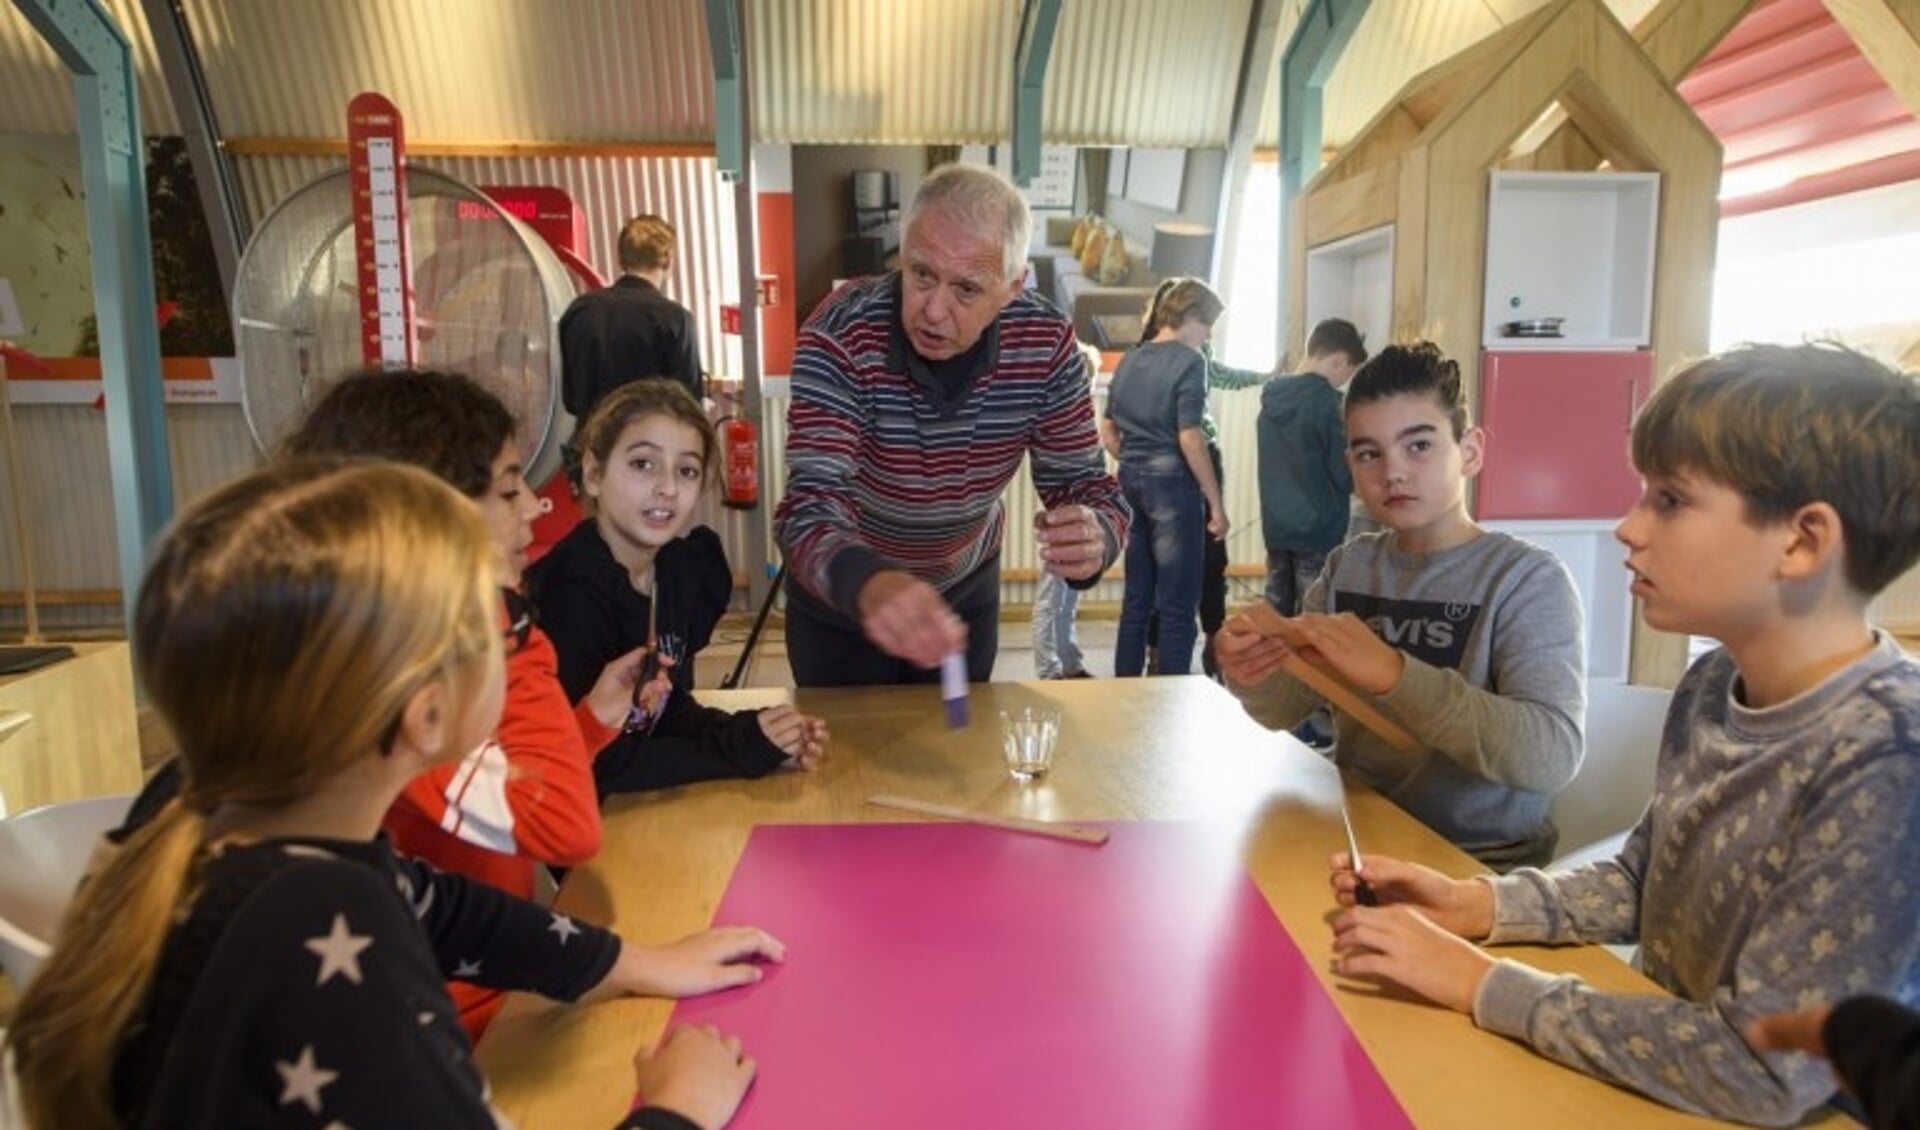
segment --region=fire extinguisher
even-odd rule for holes
[[[716,424],[722,455],[724,471],[723,504],[730,508],[746,510],[756,508],[758,499],[758,446],[757,427],[751,419],[736,413],[729,413]]]

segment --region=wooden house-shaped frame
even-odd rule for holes
[[[1290,277],[1305,281],[1309,249],[1392,224],[1391,340],[1430,339],[1459,361],[1473,394],[1482,336],[1490,170],[1649,171],[1661,174],[1650,343],[1660,369],[1707,350],[1721,149],[1657,64],[1599,0],[1556,0],[1415,79],[1295,198]],[[1306,334],[1307,287],[1292,286],[1286,342],[1296,349]]]
[[[1289,348],[1298,349],[1307,332],[1310,251],[1391,226],[1390,341],[1431,340],[1459,363],[1469,397],[1478,404],[1480,355],[1484,339],[1489,193],[1494,171],[1651,172],[1660,174],[1648,336],[1657,376],[1707,351],[1722,157],[1720,143],[1673,85],[1739,18],[1751,0],[1667,0],[1642,26],[1643,44],[1598,0],[1556,0],[1414,79],[1294,200],[1290,228]],[[1631,668],[1634,680],[1671,683],[1686,664],[1686,640],[1635,624]]]

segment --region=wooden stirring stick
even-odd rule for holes
[[[890,794],[875,794],[867,798],[868,804],[988,826],[1010,831],[1094,845],[1104,844],[1109,838],[1109,832],[1104,828],[1066,824],[1057,824],[1027,818],[981,813],[943,804]]]

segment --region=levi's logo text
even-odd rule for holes
[[[1453,602],[1388,599],[1368,594],[1335,590],[1335,607],[1337,612],[1351,612],[1367,623],[1380,638],[1390,645],[1431,665],[1445,669],[1458,669],[1469,637],[1482,611],[1481,605]]]

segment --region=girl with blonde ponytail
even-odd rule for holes
[[[183,790],[76,893],[54,950],[22,997],[9,1038],[29,1124],[42,1130],[124,1127],[311,1125],[493,1127],[496,1123],[441,978],[455,952],[498,977],[569,999],[610,980],[623,957],[617,936],[395,855],[377,830],[407,780],[483,740],[500,714],[503,681],[494,552],[477,509],[426,472],[390,465],[303,461],[275,466],[217,490],[186,512],[164,540],[139,592],[135,629],[135,671],[182,747]],[[641,1088],[663,1107],[637,1112],[625,1126],[724,1125],[752,1077],[754,1063],[711,1030],[680,1029],[656,1056],[637,1059]]]

